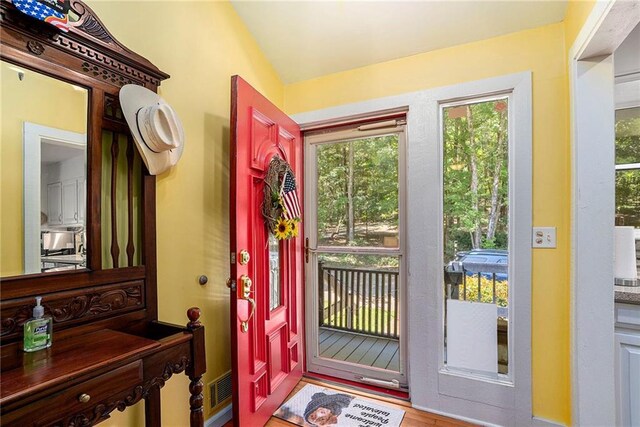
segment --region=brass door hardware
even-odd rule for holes
[[[308,263],[309,261],[309,238],[306,238],[305,241],[305,263]]]
[[[91,398],[89,394],[84,393],[78,396],[78,401],[81,403],[85,403],[89,402],[90,398]]]
[[[242,265],[247,265],[250,260],[250,255],[248,251],[243,249],[243,250],[240,251],[239,263]]]
[[[251,292],[252,282],[250,278],[246,275],[242,275],[240,278],[240,283],[242,287],[242,298],[248,301],[251,305],[251,310],[249,316],[245,321],[241,321],[241,330],[244,334],[248,331],[249,323],[254,314],[255,310],[255,300],[250,297]]]

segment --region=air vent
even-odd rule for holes
[[[219,377],[210,383],[209,382],[211,400],[210,403],[210,407],[214,408],[219,405],[226,403],[231,399],[232,395],[232,388],[231,371],[228,372]]]

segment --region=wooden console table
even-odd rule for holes
[[[203,426],[201,375],[205,372],[204,349],[204,329],[198,321],[199,312],[189,311],[193,318],[186,328],[155,322],[149,323],[147,330],[129,333],[106,329],[75,335],[57,342],[49,349],[33,353],[16,352],[16,367],[3,372],[0,383],[1,426],[90,426],[106,419],[113,410],[117,409],[121,411],[145,398],[146,426],[160,426],[160,389],[173,374],[185,372],[191,380],[190,388],[191,426]],[[3,358],[3,363],[10,362],[9,358]]]

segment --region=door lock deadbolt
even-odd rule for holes
[[[240,251],[239,258],[239,263],[242,265],[247,265],[250,260],[250,255],[248,251],[243,249],[243,250]]]

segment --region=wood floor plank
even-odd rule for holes
[[[368,366],[372,366],[376,359],[386,346],[389,340],[381,339],[377,339],[376,341],[370,349],[362,358],[358,363],[364,365]]]
[[[349,334],[343,334],[340,338],[324,351],[321,354],[322,357],[332,358],[347,345],[354,339],[355,335]]]
[[[334,360],[339,360],[343,361],[347,359],[351,355],[355,349],[359,347],[361,343],[365,340],[365,337],[357,335],[355,335],[351,341],[337,353],[333,357]]]
[[[364,341],[360,345],[360,346],[353,351],[351,355],[347,357],[346,361],[354,363],[359,363],[363,357],[371,348],[376,341],[376,338],[370,337],[366,337]]]
[[[371,366],[386,369],[389,363],[396,352],[398,347],[398,342],[389,340],[386,345],[382,351],[375,360]]]

